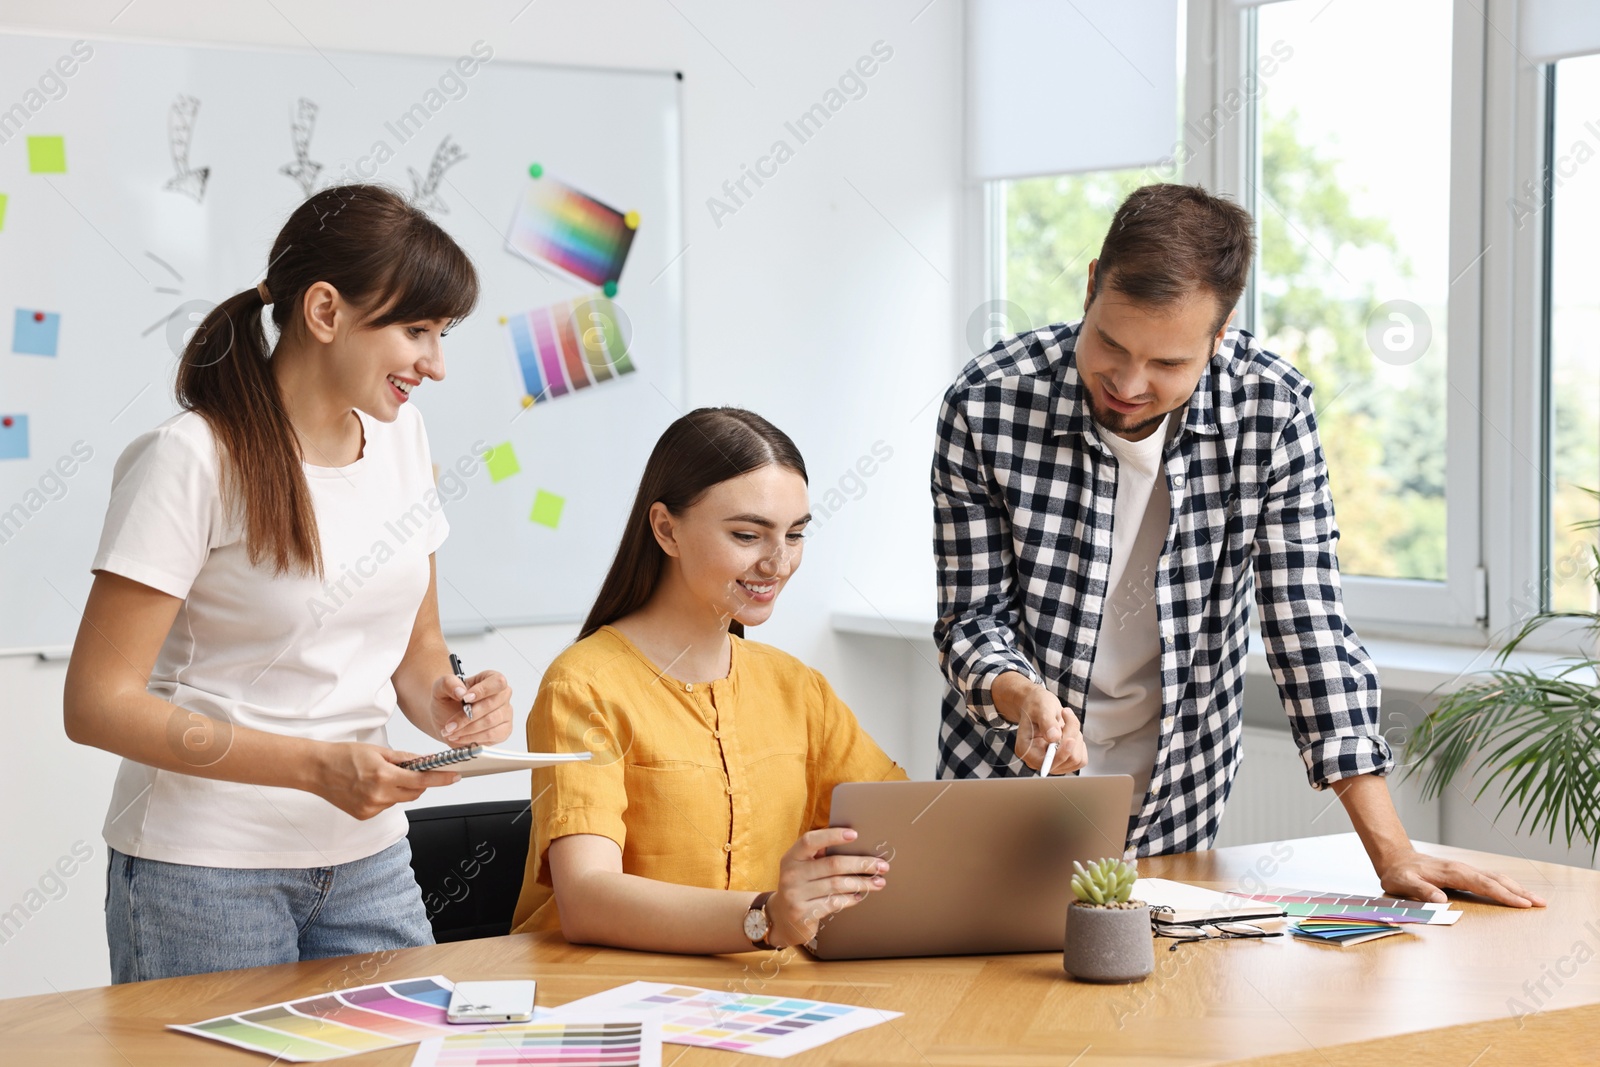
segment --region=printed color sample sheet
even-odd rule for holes
[[[482,1065],[554,1065],[561,1067],[659,1067],[662,1061],[662,1045],[658,1018],[649,1013],[636,1013],[632,1019],[620,1015],[554,1019],[502,1025],[490,1029],[423,1041],[412,1063],[412,1067],[478,1067]]]
[[[1464,914],[1450,909],[1448,904],[1425,903],[1384,896],[1376,897],[1293,889],[1271,888],[1259,893],[1233,894],[1255,900],[1279,904],[1292,917],[1317,916],[1340,916],[1392,923],[1415,923],[1429,925],[1452,925]]]
[[[635,369],[628,352],[624,328],[616,306],[602,294],[592,294],[506,317],[505,327],[510,349],[527,398],[539,403],[631,372]]]
[[[293,1062],[313,1062],[412,1043],[464,1029],[447,1021],[446,1014],[452,983],[441,975],[339,990],[186,1025],[168,1027]]]
[[[546,261],[597,286],[618,281],[639,224],[636,216],[619,211],[543,173],[530,180],[518,205],[506,240],[510,248],[525,258]]]
[[[734,993],[658,983],[635,982],[558,1007],[559,1017],[580,1018],[600,1011],[630,1015],[659,1010],[663,1042],[714,1048],[782,1059],[820,1046],[837,1038],[899,1017],[902,1013],[799,998]]]

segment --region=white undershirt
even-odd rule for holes
[[[1157,748],[1161,707],[1159,620],[1156,598],[1158,564],[1168,531],[1170,496],[1162,468],[1162,457],[1171,421],[1170,414],[1150,435],[1135,442],[1105,431],[1099,436],[1118,459],[1108,591],[1086,699],[1083,733],[1087,749],[1086,775],[1129,774],[1135,779],[1131,813],[1140,811],[1151,777]]]

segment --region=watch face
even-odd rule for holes
[[[763,939],[768,931],[768,919],[764,909],[754,909],[748,911],[744,919],[744,932],[751,941],[757,941]]]

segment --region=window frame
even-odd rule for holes
[[[1344,598],[1352,620],[1364,633],[1484,645],[1496,618],[1487,580],[1496,568],[1485,567],[1487,534],[1481,519],[1481,500],[1491,498],[1478,412],[1485,379],[1480,370],[1485,324],[1481,316],[1488,255],[1479,255],[1485,238],[1486,170],[1485,24],[1470,0],[1455,0],[1452,23],[1450,268],[1453,273],[1447,327],[1449,337],[1446,484],[1446,578],[1442,582],[1343,575]],[[1180,178],[1232,197],[1254,213],[1260,163],[1255,151],[1257,107],[1245,73],[1256,61],[1256,10],[1231,0],[1187,0],[1183,113],[1187,120],[1212,113],[1228,116],[1211,139],[1196,145],[1193,128],[1186,127],[1187,158]],[[971,206],[981,221],[975,236],[983,243],[972,281],[982,286],[975,303],[1004,298],[1004,191],[1000,183],[984,183]],[[1258,288],[1253,267],[1236,322],[1253,332]]]
[[[1447,562],[1444,582],[1343,575],[1344,596],[1352,622],[1361,634],[1482,647],[1501,645],[1530,614],[1548,605],[1547,522],[1541,479],[1550,470],[1546,289],[1549,208],[1547,127],[1554,104],[1551,65],[1531,63],[1516,50],[1517,0],[1454,0],[1452,18],[1450,286],[1447,429]],[[1256,10],[1233,0],[1186,0],[1184,116],[1208,115],[1245,90],[1243,76],[1256,53]],[[1181,176],[1256,209],[1250,187],[1258,181],[1255,101],[1250,98],[1208,142],[1192,143]],[[978,183],[967,190],[965,243],[974,250],[961,283],[973,308],[1004,297],[1004,192],[998,183]],[[1528,650],[1567,653],[1592,651],[1593,639],[1579,624],[1556,621],[1525,643]],[[1512,204],[1529,189],[1542,189],[1544,211],[1536,224],[1519,225]],[[1238,321],[1253,329],[1257,287],[1253,270]],[[1528,457],[1536,457],[1541,478],[1527,478]]]

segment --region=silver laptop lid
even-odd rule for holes
[[[1123,856],[1133,785],[1127,775],[840,784],[834,788],[830,824],[857,829],[857,840],[830,853],[882,856],[892,864],[885,887],[827,920],[809,948],[822,959],[840,959],[1049,951],[1062,949],[1073,862]]]

